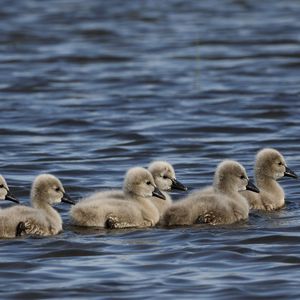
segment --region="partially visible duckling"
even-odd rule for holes
[[[11,193],[4,177],[0,175],[0,200],[9,200],[16,203],[20,203],[19,202],[15,196]]]
[[[173,166],[169,163],[165,161],[154,161],[149,165],[148,169],[152,175],[154,179],[156,185],[162,192],[167,200],[165,200],[156,197],[152,197],[152,201],[157,208],[161,216],[163,215],[167,208],[172,205],[172,200],[170,196],[167,192],[171,191],[171,190],[175,189],[183,191],[187,191],[187,187],[177,180]]]

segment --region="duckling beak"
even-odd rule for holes
[[[5,200],[9,200],[11,201],[19,204],[19,200],[9,191],[7,191],[7,193],[5,197]]]
[[[253,181],[248,180],[248,183],[246,187],[246,190],[252,191],[258,193],[260,192],[258,188],[251,182]]]
[[[75,205],[75,203],[68,194],[64,193],[62,198],[61,201],[72,205]]]
[[[286,167],[286,169],[284,173],[284,176],[295,178],[299,178],[298,177],[295,172],[290,169],[291,168]]]
[[[183,191],[187,191],[187,187],[182,184],[182,183],[178,181],[174,178],[170,180],[172,181],[171,189],[175,189]]]
[[[165,196],[164,196],[160,190],[156,187],[155,187],[154,191],[152,193],[153,196],[160,198],[164,200],[166,200]]]

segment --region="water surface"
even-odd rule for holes
[[[14,192],[27,204],[31,182],[38,173],[47,172],[57,175],[74,198],[78,199],[95,190],[121,186],[124,173],[129,167],[137,165],[145,166],[154,159],[168,160],[174,165],[178,178],[192,190],[211,183],[215,167],[224,158],[235,159],[243,163],[251,176],[255,153],[263,147],[275,147],[284,154],[290,167],[300,174],[299,138],[300,52],[300,3],[296,1],[205,0],[201,1],[98,1],[94,0],[8,1],[3,0],[0,9],[0,101],[1,171]],[[65,224],[64,232],[55,237],[0,240],[0,290],[2,299],[161,299],[295,299],[300,297],[300,233],[299,181],[285,179],[281,182],[286,192],[287,205],[282,211],[271,213],[252,213],[248,222],[231,226],[216,227],[204,226],[134,230],[86,230],[70,226],[67,205],[58,206]],[[173,193],[174,200],[181,198],[183,193]],[[1,207],[8,207],[10,203],[1,203]]]

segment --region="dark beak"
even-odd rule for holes
[[[295,178],[299,178],[298,177],[295,172],[290,169],[287,167],[286,168],[286,169],[284,173],[284,176]]]
[[[185,186],[174,178],[170,180],[172,181],[171,189],[175,189],[183,191],[187,191],[187,187]]]
[[[9,200],[16,203],[19,203],[19,200],[9,191],[7,191],[7,193],[5,197],[5,200]]]
[[[68,194],[64,193],[62,198],[61,201],[72,205],[75,205],[75,203],[70,197]]]
[[[160,198],[164,200],[166,200],[165,196],[164,196],[160,190],[156,187],[155,187],[154,191],[152,193],[153,196]]]
[[[260,192],[258,188],[249,180],[248,179],[248,183],[246,187],[246,190],[252,191],[258,193]]]

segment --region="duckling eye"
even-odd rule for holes
[[[243,174],[242,176],[241,174],[240,179],[246,179],[246,178]]]
[[[4,185],[2,184],[1,183],[0,188],[4,188]]]
[[[60,188],[58,187],[54,189],[56,190],[54,191],[59,192],[60,190]]]
[[[147,185],[151,185],[151,182],[149,181],[146,182]]]
[[[281,162],[279,162],[278,165],[281,166],[284,164]]]
[[[163,179],[167,179],[169,178],[165,175],[163,175]]]

